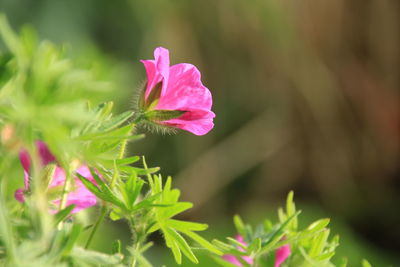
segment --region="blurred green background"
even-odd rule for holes
[[[105,78],[116,80],[118,90],[108,93],[108,97],[116,102],[119,112],[132,106],[134,94],[145,79],[145,71],[138,59],[150,59],[155,46],[164,46],[170,50],[172,64],[183,62],[195,64],[201,70],[203,83],[211,90],[214,98],[215,129],[206,136],[199,137],[186,133],[168,137],[149,133],[145,141],[130,145],[131,153],[145,155],[152,166],[161,166],[163,175],[173,175],[175,185],[182,190],[183,199],[194,202],[195,206],[185,218],[209,223],[212,227],[206,234],[211,238],[235,234],[230,218],[237,212],[246,220],[255,223],[268,215],[275,219],[274,209],[283,204],[287,192],[293,188],[298,207],[304,211],[300,218],[305,224],[320,217],[331,217],[332,232],[341,234],[341,246],[338,251],[339,256],[348,255],[350,266],[356,266],[364,256],[375,266],[400,266],[400,152],[400,75],[400,2],[396,0],[206,0],[200,1],[178,0],[85,0],[0,0],[0,11],[6,14],[15,29],[29,22],[37,31],[41,39],[49,39],[59,44],[68,43],[73,56],[79,61],[98,66]],[[128,228],[122,222],[105,224],[95,246],[104,251],[110,251],[110,239],[119,238],[126,242]],[[158,267],[163,263],[174,267],[171,256],[160,252],[158,247],[149,255]],[[204,258],[201,266],[214,266]],[[153,236],[156,243],[161,237]],[[192,266],[186,261],[182,266]]]

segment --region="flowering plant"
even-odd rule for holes
[[[100,95],[103,91],[112,88],[111,84],[97,76],[95,71],[80,68],[65,56],[65,51],[47,41],[38,42],[33,31],[25,28],[19,36],[11,30],[4,16],[0,16],[0,37],[7,49],[0,52],[0,127],[1,131],[0,196],[0,265],[8,266],[152,266],[151,261],[144,256],[153,243],[148,237],[155,232],[161,232],[166,247],[170,250],[177,264],[181,264],[184,256],[193,263],[199,263],[194,245],[222,266],[333,266],[330,260],[338,243],[337,237],[327,243],[329,231],[326,227],[329,220],[321,219],[300,232],[297,227],[297,212],[292,201],[293,193],[289,194],[286,211],[279,211],[280,222],[274,225],[268,220],[254,230],[237,216],[234,220],[239,236],[224,242],[216,240],[210,242],[197,233],[208,228],[206,224],[175,219],[177,215],[192,207],[192,203],[179,201],[180,191],[172,187],[172,178],[163,179],[157,167],[148,167],[144,157],[128,155],[126,149],[128,142],[133,142],[145,137],[136,131],[136,126],[142,124],[157,129],[181,129],[197,135],[204,135],[213,128],[213,117],[211,92],[201,83],[199,70],[194,66],[186,63],[169,66],[169,51],[164,48],[157,48],[154,53],[155,60],[143,60],[147,75],[147,82],[136,107],[117,115],[112,114],[113,102],[103,102]],[[121,220],[130,226],[130,244],[123,246],[120,240],[114,240],[108,253],[98,251],[92,248],[92,241],[98,232],[99,227],[106,218],[116,221]],[[86,220],[81,215],[90,214],[98,204],[98,215]],[[21,166],[17,175],[8,170],[20,160]],[[9,188],[17,188],[14,197],[7,194]],[[344,262],[337,266],[345,266]]]

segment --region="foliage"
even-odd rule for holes
[[[125,156],[126,143],[142,139],[143,135],[134,134],[134,130],[140,119],[133,111],[127,111],[117,115],[112,114],[113,103],[109,102],[95,104],[103,91],[112,88],[111,82],[100,80],[90,69],[81,69],[68,59],[63,49],[47,41],[38,42],[34,32],[26,27],[18,37],[10,28],[4,16],[0,16],[0,33],[7,50],[0,53],[0,120],[2,132],[2,188],[0,217],[1,247],[0,263],[13,266],[86,266],[131,264],[150,265],[142,253],[152,245],[147,240],[148,234],[158,230],[162,231],[168,247],[172,249],[177,261],[181,263],[181,250],[192,262],[198,262],[190,245],[180,233],[187,235],[201,246],[214,253],[220,254],[219,250],[193,231],[204,231],[208,225],[176,220],[171,218],[191,207],[190,203],[178,202],[179,190],[171,188],[171,178],[168,178],[164,186],[160,175],[153,175],[160,169],[137,166],[140,156]],[[33,186],[30,194],[25,196],[23,206],[14,200],[5,202],[4,189],[7,185],[6,174],[8,165],[17,160],[17,153],[22,148],[26,148],[32,157],[33,166],[30,181],[33,185],[43,178],[51,179],[52,172],[44,172],[48,168],[41,169],[34,144],[35,140],[42,140],[47,144],[68,177],[77,176],[82,182],[101,202],[102,207],[97,222],[93,225],[82,225],[72,213],[73,206],[64,207],[61,203],[57,214],[49,214],[47,196],[41,193],[38,187]],[[105,216],[109,216],[113,220],[123,219],[129,224],[132,231],[132,245],[128,250],[132,255],[125,258],[117,241],[113,254],[104,254],[88,249],[94,235]],[[72,172],[78,161],[90,166],[95,185],[84,177]],[[78,241],[83,231],[92,231],[85,246]],[[64,190],[62,198],[69,192]]]
[[[179,201],[180,191],[172,188],[171,176],[164,182],[158,168],[149,168],[144,159],[137,156],[127,156],[125,152],[128,142],[138,141],[144,136],[135,133],[135,128],[146,116],[139,115],[132,111],[127,111],[117,115],[112,114],[113,103],[100,101],[102,93],[113,88],[112,83],[101,79],[90,69],[81,68],[67,58],[65,50],[47,41],[39,42],[33,30],[25,27],[19,36],[10,29],[4,16],[0,16],[0,34],[6,50],[0,52],[0,119],[1,137],[0,238],[0,265],[9,266],[152,266],[143,254],[153,245],[148,240],[149,235],[156,231],[161,232],[178,265],[182,263],[182,254],[193,263],[199,262],[192,247],[192,241],[216,259],[221,265],[233,266],[221,258],[224,253],[239,256],[250,255],[259,266],[273,266],[275,250],[286,244],[290,245],[292,253],[285,264],[289,266],[333,266],[331,259],[338,244],[338,236],[329,240],[328,219],[318,220],[303,230],[298,230],[298,213],[293,202],[293,192],[288,195],[286,211],[279,210],[279,223],[275,224],[268,220],[255,229],[246,224],[237,216],[234,220],[239,234],[245,238],[246,246],[229,237],[227,242],[215,241],[211,243],[196,233],[207,229],[207,224],[178,220],[173,217],[192,207],[191,203]],[[132,243],[127,249],[128,255],[124,254],[119,241],[115,241],[111,252],[107,254],[90,249],[90,244],[99,226],[106,217],[116,220],[123,220],[130,226]],[[96,221],[89,224],[82,222],[72,213],[74,206],[65,206],[65,199],[70,189],[67,185],[75,175],[100,201],[100,212]],[[57,213],[49,212],[48,195],[43,193],[43,184],[48,184],[54,172],[54,165],[45,168],[41,167],[34,142],[39,139],[48,144],[57,161],[66,173],[64,189],[55,193],[60,194],[61,200]],[[19,151],[24,148],[28,150],[32,158],[32,169],[29,182],[32,186],[22,205],[4,194],[9,184],[8,168],[17,161]],[[74,173],[77,163],[83,163],[90,167],[90,172],[96,183],[91,182],[79,173]],[[86,243],[82,243],[81,238],[86,230],[90,232]],[[165,114],[154,113],[147,116],[158,117]],[[363,266],[371,266],[365,260]],[[347,266],[344,261],[339,266]]]
[[[239,235],[243,237],[246,245],[239,242],[236,239],[227,237],[227,242],[215,240],[213,242],[216,246],[226,254],[235,255],[240,262],[245,266],[251,266],[240,257],[245,256],[249,256],[254,259],[254,266],[275,266],[276,255],[275,252],[284,245],[289,245],[291,251],[290,255],[284,262],[282,266],[304,266],[332,267],[334,266],[343,267],[347,266],[347,261],[344,257],[335,265],[331,260],[335,254],[335,250],[339,243],[339,236],[329,237],[331,230],[327,227],[330,221],[328,218],[320,219],[312,223],[304,229],[298,229],[298,217],[301,212],[296,210],[295,204],[293,200],[293,191],[288,194],[286,205],[286,212],[281,207],[278,211],[279,223],[273,224],[270,220],[266,220],[255,228],[248,224],[244,224],[241,218],[237,214],[234,218],[234,223]],[[216,261],[223,266],[233,266],[228,262],[224,261],[219,258],[215,257]],[[362,266],[372,266],[365,260],[363,260]]]

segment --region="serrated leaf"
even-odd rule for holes
[[[183,253],[190,260],[195,263],[198,263],[198,261],[196,257],[189,246],[186,241],[180,234],[170,227],[163,228],[164,232],[165,230],[164,234],[168,233],[170,236],[176,243],[179,247],[179,248]]]
[[[164,236],[166,243],[167,247],[169,247],[173,253],[174,258],[176,262],[180,265],[182,261],[182,256],[181,252],[177,243],[170,235],[170,234],[163,229]]]
[[[176,215],[181,213],[193,207],[193,204],[189,202],[180,202],[173,204],[172,207],[171,207],[160,212],[159,216],[161,220],[165,220],[166,219],[171,218]]]

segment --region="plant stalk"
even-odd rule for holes
[[[85,248],[88,248],[91,243],[92,240],[100,225],[103,221],[108,211],[108,208],[107,203],[103,202],[103,206],[99,216],[92,230],[85,246]],[[111,190],[115,187],[116,181],[119,175],[115,162],[114,165],[114,173],[111,180],[110,184],[110,188]],[[118,155],[118,159],[122,159],[124,156],[128,140],[124,139],[121,144],[120,150]],[[132,125],[133,129],[134,125]]]

